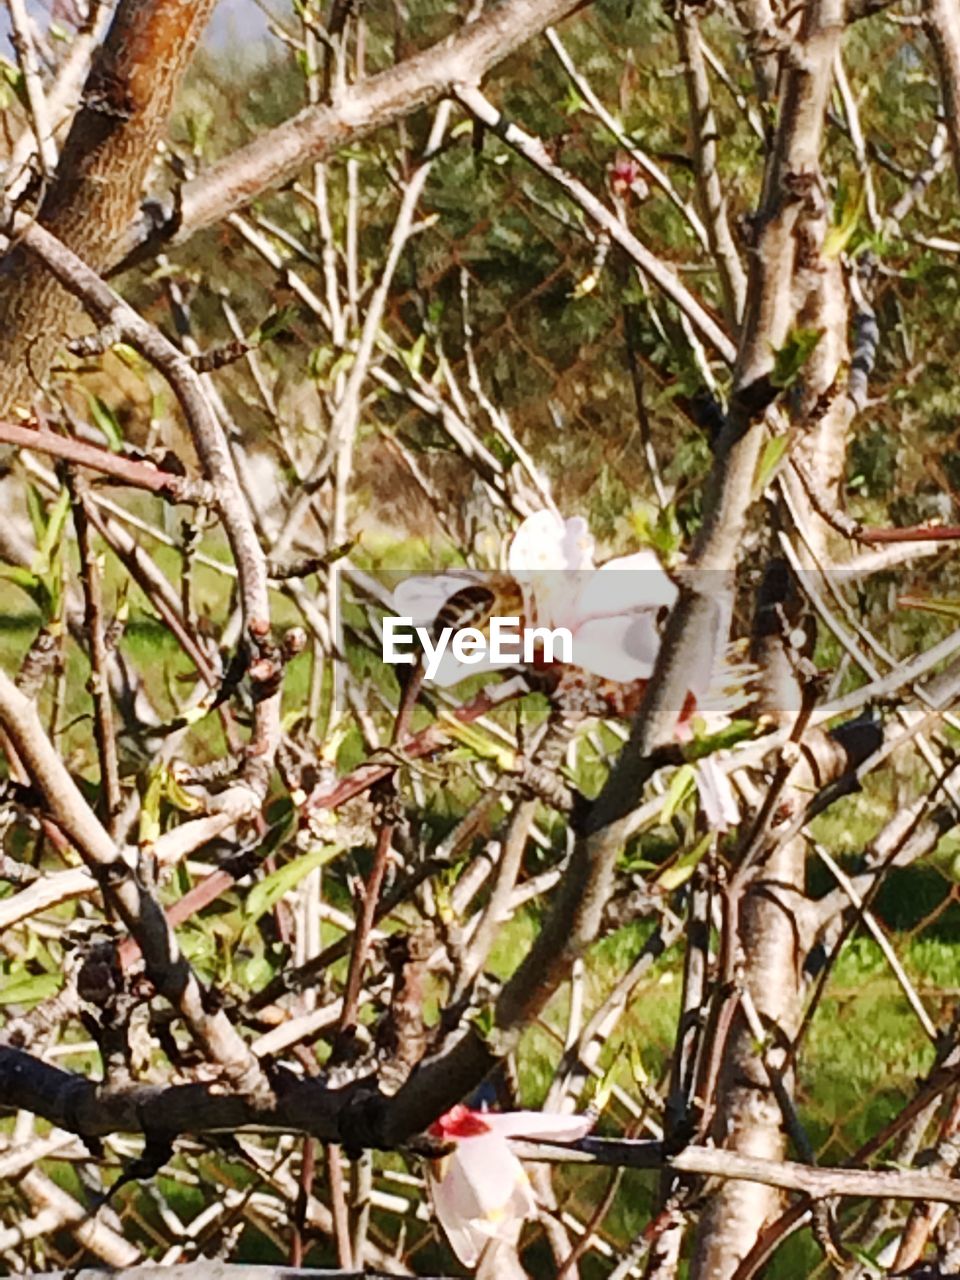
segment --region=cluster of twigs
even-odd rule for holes
[[[323,20],[306,4],[286,39],[301,53],[309,106],[206,171],[166,147],[178,187],[172,215],[76,235],[49,102],[23,6],[10,4],[40,187],[11,170],[0,226],[9,248],[7,361],[17,376],[0,384],[0,444],[12,448],[10,493],[29,492],[34,524],[0,523],[4,589],[32,606],[33,639],[0,670],[4,1004],[0,1065],[1,1254],[18,1268],[234,1258],[249,1228],[292,1265],[337,1263],[342,1274],[437,1269],[441,1255],[423,1192],[420,1161],[444,1154],[425,1130],[465,1096],[516,1106],[539,1038],[549,1065],[544,1107],[598,1110],[599,1133],[569,1148],[527,1144],[551,1264],[564,1277],[593,1254],[611,1275],[671,1279],[687,1256],[693,1275],[749,1280],[792,1233],[808,1225],[819,1259],[852,1280],[870,1266],[906,1274],[931,1257],[947,1273],[955,1257],[958,1025],[928,1008],[875,907],[885,882],[930,855],[957,823],[951,717],[960,693],[960,632],[902,663],[858,615],[849,578],[938,551],[958,530],[947,524],[878,530],[843,510],[843,457],[879,356],[882,273],[868,251],[854,261],[831,232],[820,154],[828,126],[843,132],[860,172],[866,216],[893,237],[943,171],[948,137],[960,176],[960,33],[946,2],[927,9],[946,123],[883,215],[840,46],[848,15],[838,0],[810,0],[783,16],[761,2],[737,6],[757,99],[748,102],[707,42],[695,7],[672,12],[693,137],[691,200],[608,110],[556,29],[548,43],[584,108],[622,154],[608,192],[592,186],[478,85],[482,73],[579,4],[503,0],[442,42],[366,75],[365,18],[342,5]],[[523,673],[458,699],[391,682],[372,660],[366,618],[384,607],[384,588],[356,550],[356,472],[370,424],[440,535],[476,561],[483,542],[422,459],[375,411],[378,395],[439,432],[501,545],[518,519],[554,501],[546,474],[489,391],[469,269],[456,263],[460,316],[455,357],[429,318],[411,347],[397,281],[414,245],[435,226],[424,193],[453,136],[456,110],[546,182],[594,265],[644,293],[659,342],[677,345],[704,387],[675,401],[693,424],[717,426],[699,528],[678,571],[681,595],[666,624],[655,671],[629,724],[598,708],[599,691]],[[856,1150],[821,1165],[798,1081],[846,945],[856,932],[874,939],[925,1045],[919,1077]],[[209,345],[177,273],[160,273],[164,322],[151,322],[108,282],[111,271],[145,262],[222,220],[326,337],[333,361],[317,380],[324,439],[312,452],[291,436],[265,352],[285,327],[280,310],[247,334],[229,296],[217,299],[230,342]],[[172,392],[183,447],[113,439],[110,412],[81,413],[67,389],[78,373],[36,389],[29,376],[67,335],[70,297],[96,330],[69,347],[84,362],[118,350]],[[731,618],[757,673],[739,737],[679,747],[674,740],[719,594],[737,600]],[[925,768],[925,785],[877,829],[854,868],[843,866],[810,824],[890,770],[893,753]],[[344,155],[345,206],[334,218],[334,148],[399,123],[393,223],[376,263],[361,262],[360,159]],[[63,153],[101,183],[130,145],[83,147],[94,124],[119,132],[173,94],[177,77],[142,94],[107,77],[98,59]],[[711,76],[733,97],[764,156],[760,205],[738,238],[721,181]],[[639,234],[630,201],[654,188],[680,219],[693,263],[713,274],[716,310]],[[665,511],[668,491],[645,399],[646,378],[665,378],[626,301],[621,319],[649,488]],[[741,819],[729,833],[710,830],[691,790],[689,764],[709,750],[736,787]],[[665,978],[680,990],[675,1027],[642,1064],[623,1049]],[[308,210],[313,245],[246,204],[283,181]],[[269,480],[234,411],[237,369],[270,433]],[[148,614],[173,643],[167,680],[137,654],[133,626]],[[862,678],[846,690],[814,661],[815,621]],[[630,1240],[613,1225],[629,1169],[648,1171]],[[30,344],[28,276],[54,318]],[[123,1],[104,48],[120,58],[131,6]],[[626,957],[605,988],[597,956],[617,940]],[[417,144],[401,122],[419,108],[430,115]],[[184,48],[196,41],[204,18],[184,8]],[[796,364],[797,333],[820,335]],[[833,887],[811,890],[815,862]],[[98,38],[94,13],[77,49]]]

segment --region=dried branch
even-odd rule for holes
[[[176,1008],[211,1059],[221,1067],[226,1078],[243,1094],[270,1096],[270,1089],[252,1054],[223,1012],[207,1013],[200,985],[184,957],[155,897],[117,850],[111,838],[97,820],[43,730],[35,704],[23,696],[4,673],[0,672],[0,720],[28,776],[44,796],[49,812],[83,858],[126,927],[136,939],[146,960],[147,970],[158,991]]]
[[[162,228],[158,236],[152,238],[149,225],[135,231],[124,248],[123,268],[153,252],[158,244],[181,244],[200,229],[214,224],[250,202],[258,194],[296,175],[309,162],[324,159],[339,149],[444,97],[459,83],[477,83],[484,74],[547,26],[558,22],[584,5],[584,0],[503,0],[475,22],[464,25],[454,38],[412,56],[391,69],[339,88],[330,104],[309,106],[296,116],[259,137],[184,186],[176,225]]]
[[[216,494],[216,502],[236,562],[245,629],[245,644],[250,647],[252,660],[260,656],[260,648],[270,637],[270,607],[267,584],[266,560],[241,491],[227,441],[188,357],[145,321],[74,254],[38,224],[16,215],[9,226],[19,239],[102,323],[115,325],[124,338],[165,375],[183,408],[197,451]],[[253,738],[246,761],[245,776],[255,799],[264,797],[279,739],[279,690],[256,700]]]
[[[467,81],[456,86],[455,95],[471,114],[558,186],[581,208],[583,212],[616,242],[656,285],[686,316],[697,331],[727,363],[733,363],[736,353],[734,346],[721,327],[681,282],[676,272],[642,244],[616,215],[583,184],[551,159],[540,139],[527,133],[505,118],[479,90]]]
[[[46,454],[113,478],[121,483],[152,492],[174,503],[195,503],[199,505],[213,505],[215,492],[209,482],[165,471],[148,460],[138,460],[58,434],[46,428],[30,428],[0,421],[0,442]]]
[[[926,28],[935,54],[945,115],[951,146],[955,175],[960,186],[960,12],[952,0],[926,0],[924,15]]]

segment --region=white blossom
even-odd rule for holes
[[[452,1152],[428,1165],[427,1181],[436,1215],[456,1256],[467,1266],[475,1266],[486,1244],[495,1239],[515,1246],[524,1220],[536,1215],[537,1207],[527,1174],[508,1144],[510,1138],[546,1139],[572,1142],[587,1135],[594,1122],[588,1117],[521,1111],[501,1113],[473,1110],[459,1103],[430,1126],[430,1135],[456,1144]]]

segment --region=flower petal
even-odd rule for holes
[[[428,1180],[436,1214],[457,1256],[467,1265],[473,1265],[487,1240],[495,1238],[511,1242],[516,1240],[524,1219],[535,1212],[536,1206],[526,1173],[503,1136],[492,1133],[460,1140],[454,1152],[430,1167]]]
[[[565,568],[564,538],[566,531],[564,523],[554,512],[544,509],[524,519],[518,527],[511,540],[508,555],[508,569],[514,573]]]
[[[597,676],[619,682],[650,678],[657,656],[660,640],[652,615],[644,612],[596,619],[586,622],[573,633],[572,657],[574,665]]]
[[[562,544],[565,570],[576,572],[591,570],[595,567],[594,561],[595,541],[585,520],[581,517],[570,517],[565,522]]]
[[[425,681],[443,688],[452,687],[468,677],[497,670],[506,670],[520,665],[516,662],[506,663],[495,662],[485,655],[481,661],[471,664],[464,663],[457,659],[449,647],[444,653],[432,678]]]
[[[432,1166],[427,1176],[427,1183],[435,1214],[454,1253],[465,1266],[474,1267],[488,1238],[485,1232],[480,1230],[476,1220],[461,1211],[462,1185],[460,1177],[448,1171],[446,1167],[451,1158],[447,1157],[443,1162],[437,1162],[443,1170],[442,1176],[437,1176]]]
[[[574,1141],[585,1136],[593,1127],[594,1121],[590,1116],[521,1110],[501,1113],[491,1112],[484,1113],[483,1118],[493,1132],[504,1137],[538,1137],[559,1141]]]
[[[709,827],[717,832],[725,832],[739,823],[741,817],[739,807],[729,779],[712,756],[706,756],[696,764],[696,778],[700,802]]]
[[[598,572],[580,575],[575,606],[576,622],[581,624],[594,618],[630,613],[640,610],[656,611],[663,607],[672,607],[678,595],[677,587],[663,569],[655,552],[646,550],[612,560],[601,566]]]
[[[722,666],[732,619],[732,607],[728,593],[715,593],[710,597],[711,615],[709,622],[704,626],[700,639],[697,659],[692,665],[688,681],[688,687],[699,703],[704,701],[712,686],[720,679],[722,684]]]

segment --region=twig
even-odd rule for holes
[[[648,250],[606,206],[581,182],[551,160],[541,140],[525,132],[504,117],[478,89],[467,84],[456,87],[456,96],[469,112],[542,173],[560,186],[588,217],[605,231],[688,318],[698,332],[728,364],[732,364],[737,353],[734,345],[714,319],[681,282],[674,269]]]
[[[111,477],[123,483],[152,492],[175,503],[213,504],[215,492],[209,482],[163,471],[151,462],[136,460],[53,432],[45,428],[34,429],[0,421],[0,442],[46,454]]]
[[[82,485],[75,477],[71,484],[74,520],[80,558],[80,569],[85,605],[84,625],[90,649],[91,671],[89,685],[94,707],[94,729],[99,759],[103,809],[106,816],[105,827],[112,837],[115,833],[116,823],[122,804],[112,706],[107,669],[109,654],[105,645],[102,582],[99,561],[94,545]]]
[[[29,20],[24,0],[7,0],[7,7],[10,15],[12,32],[11,37],[20,66],[28,106],[30,121],[36,144],[41,175],[47,179],[55,172],[57,163],[57,149],[53,138],[48,106],[39,71],[34,44],[29,28]]]
[[[85,264],[39,224],[15,214],[9,228],[100,321],[116,325],[127,341],[164,373],[181,404],[207,475],[216,492],[217,504],[235,560],[246,631],[245,641],[256,650],[270,634],[270,611],[265,558],[239,486],[227,442],[205,395],[200,379],[187,358],[157,330],[147,323]],[[279,691],[256,700],[254,712],[254,733],[245,768],[245,778],[257,802],[264,796],[279,738]]]
[[[198,1041],[241,1093],[271,1097],[271,1091],[252,1053],[222,1011],[209,1014],[204,1006],[203,994],[192,969],[180,953],[176,938],[153,894],[123,860],[106,831],[95,818],[41,726],[35,705],[23,697],[6,675],[0,671],[0,719],[32,781],[43,793],[49,812],[80,853],[141,948],[151,978],[157,988],[179,1012]]]

